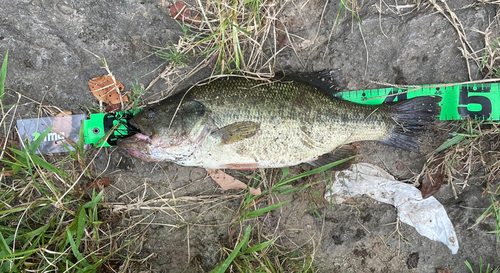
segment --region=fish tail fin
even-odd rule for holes
[[[387,144],[393,146],[407,150],[419,152],[419,136],[420,134],[428,124],[434,121],[436,116],[440,114],[440,108],[439,103],[441,99],[440,97],[427,96],[425,97],[419,97],[403,101],[389,104],[389,107],[392,114],[392,117],[395,122],[394,127],[387,138],[382,141]]]

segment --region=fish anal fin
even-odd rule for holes
[[[356,145],[347,144],[349,145],[344,145],[330,152],[320,156],[315,160],[307,163],[316,168],[347,158],[352,156],[357,155],[358,151]],[[348,168],[357,161],[357,157],[338,165],[331,168],[330,170],[337,171],[344,170]]]
[[[220,144],[225,145],[237,142],[251,137],[255,135],[260,129],[260,124],[256,122],[250,121],[245,121],[241,122],[236,122],[228,125],[212,133],[212,136],[220,138]]]

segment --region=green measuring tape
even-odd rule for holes
[[[469,118],[489,121],[496,120],[500,120],[500,83],[488,83],[476,84],[472,83],[470,84],[452,84],[430,85],[423,85],[418,87],[400,88],[395,87],[378,89],[340,92],[335,94],[337,98],[362,104],[375,105],[379,105],[384,103],[393,102],[424,96],[438,96],[443,98],[440,103],[441,113],[438,120],[461,120]]]
[[[378,105],[385,103],[395,102],[422,96],[438,96],[443,98],[440,103],[441,113],[438,120],[461,120],[469,118],[489,121],[500,120],[500,83],[485,83],[479,84],[471,83],[469,84],[455,84],[425,85],[416,87],[400,88],[395,87],[389,88],[339,92],[335,94],[337,98],[361,104]],[[91,114],[90,119],[83,122],[84,130],[85,143],[103,146],[114,146],[119,138],[123,138],[137,133],[138,129],[128,123],[129,120],[141,110],[132,110],[117,113]],[[105,135],[109,133],[109,137],[104,142]]]

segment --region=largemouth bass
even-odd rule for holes
[[[188,166],[197,166],[214,169],[225,168],[241,169],[286,167],[306,162],[313,164],[323,162],[332,151],[348,143],[367,140],[378,140],[390,145],[409,150],[418,151],[418,134],[428,122],[432,121],[439,110],[437,97],[423,97],[391,104],[385,104],[377,107],[357,104],[335,98],[320,86],[304,81],[285,80],[270,82],[266,82],[236,77],[229,77],[215,80],[205,84],[198,85],[143,110],[129,122],[142,132],[118,141],[118,146],[124,149],[134,156],[146,161],[169,161]]]

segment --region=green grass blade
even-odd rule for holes
[[[78,143],[78,151],[75,152],[79,153],[81,158],[85,158],[84,147],[85,142],[84,139],[84,129],[83,122],[81,127],[80,127]]]
[[[289,174],[290,170],[289,172],[289,168],[282,168],[282,174],[283,172],[282,177],[280,180],[281,181],[285,180],[285,179]]]
[[[48,128],[35,139],[31,144],[27,145],[26,144],[26,149],[29,154],[35,154],[36,150],[37,150],[41,143],[50,132],[52,128],[52,126],[51,126]]]
[[[102,198],[104,193],[104,191],[100,191],[100,192],[96,197],[95,194],[95,189],[92,196],[92,200],[83,205],[83,208],[92,208],[92,209],[96,207],[98,203]]]
[[[240,27],[236,25],[229,21],[228,23],[234,28],[236,28],[232,30],[235,32],[233,33],[237,33],[236,29],[237,31],[238,30],[250,36],[252,36],[252,33],[248,32],[247,30],[243,29]]]
[[[301,174],[295,176],[285,180],[277,183],[274,187],[272,188],[281,186],[287,184],[300,178],[309,176],[320,172],[325,171],[333,167],[353,159],[357,157],[356,156],[352,156],[347,158],[337,161],[331,163]]]
[[[343,2],[340,6],[339,10],[337,14],[337,17],[336,17],[334,29],[335,33],[337,32],[337,28],[339,24],[339,23],[344,7]]]
[[[2,258],[4,256],[12,254],[12,252],[4,238],[2,233],[0,231],[0,258]]]
[[[50,225],[45,225],[35,230],[25,233],[19,235],[19,237],[26,238],[24,239],[30,240],[34,237],[44,233],[48,230],[49,226]]]
[[[311,210],[318,218],[322,218],[321,214],[318,212],[313,203],[310,203],[310,206]]]
[[[65,172],[51,164],[39,157],[35,155],[31,155],[31,159],[32,158],[34,164],[39,166],[47,170],[55,173],[60,175],[65,178],[69,178],[68,174],[65,173]]]
[[[8,56],[8,49],[6,52],[2,66],[0,70],[0,100],[4,100],[3,99],[5,88],[5,83],[7,70]]]
[[[21,251],[11,254],[4,256],[0,256],[0,261],[6,261],[24,259],[25,257],[37,252],[41,250],[40,248],[35,248],[37,249],[33,249],[25,251]]]
[[[64,147],[69,154],[70,152],[71,157],[75,159],[77,159],[78,158],[76,154],[68,147],[69,146],[64,143],[66,142],[61,142]],[[72,144],[71,146],[73,147]],[[74,148],[76,148],[75,146]]]
[[[72,251],[74,255],[85,267],[90,266],[90,265],[80,252],[78,249],[76,244],[73,238],[73,234],[68,227],[66,228],[67,234],[67,238],[71,246]]]
[[[448,140],[438,147],[432,154],[434,154],[444,150],[462,141],[465,137],[465,136],[461,134],[457,134],[452,138]]]
[[[15,207],[8,210],[0,211],[0,216],[6,214],[22,211],[26,210],[26,207],[24,206],[20,206],[22,207]]]
[[[284,202],[283,202],[270,206],[253,211],[248,213],[244,214],[245,217],[241,217],[245,219],[250,218],[257,217],[261,215],[277,208],[281,206],[290,202],[292,200],[288,200]]]
[[[240,254],[240,250],[243,246],[248,244],[251,228],[250,224],[246,229],[243,241],[240,242],[231,253],[227,259],[223,262],[223,264],[217,267],[213,270],[212,269],[211,273],[224,273],[229,266],[236,257]]]
[[[290,185],[281,185],[283,186],[275,187],[272,190],[273,195],[274,194],[280,194],[284,195],[289,194],[294,192],[303,190],[303,188],[301,187],[297,187]]]
[[[273,243],[274,243],[275,240],[274,239],[260,244],[259,244],[247,249],[244,253],[247,254],[259,251],[264,249]]]
[[[78,249],[82,240],[85,229],[86,221],[85,216],[85,209],[83,208],[81,208],[79,213],[78,216],[77,229],[76,248]]]

